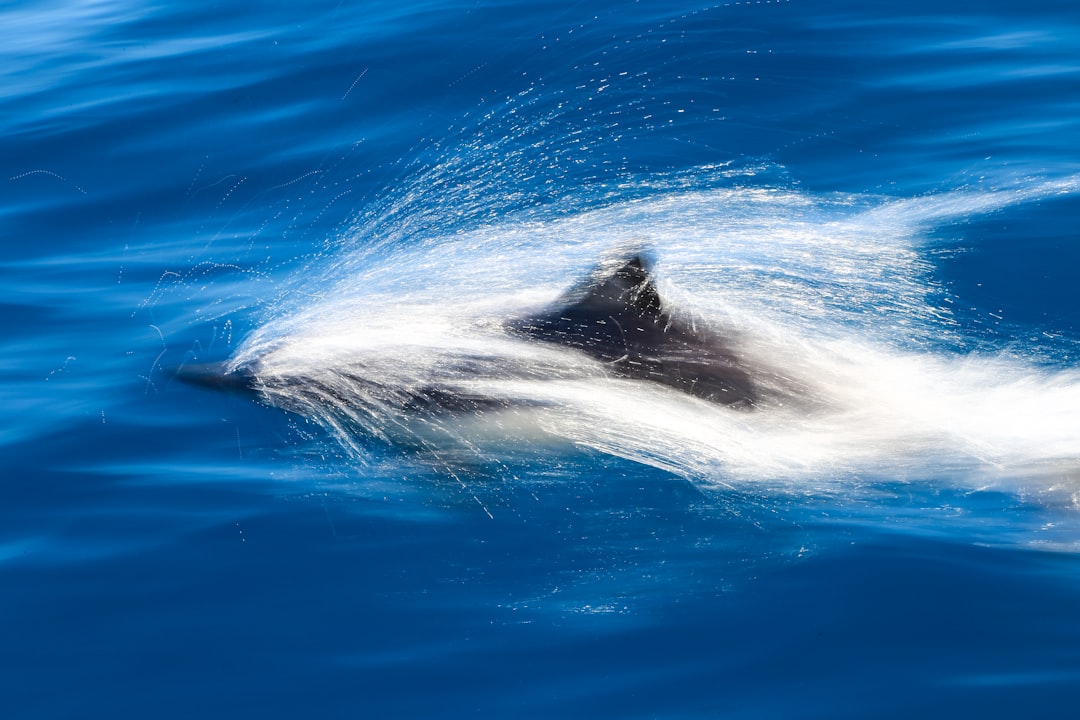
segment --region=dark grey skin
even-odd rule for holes
[[[736,355],[723,339],[708,329],[693,327],[666,311],[641,257],[633,256],[614,271],[585,286],[580,298],[541,316],[512,323],[511,330],[538,341],[557,344],[579,351],[606,364],[613,374],[622,377],[659,383],[703,399],[737,408],[752,408],[759,398],[754,384]]]
[[[174,377],[183,383],[212,390],[256,397],[254,373],[250,369],[242,368],[230,371],[226,362],[218,363],[204,363],[190,364],[177,367],[173,372]]]
[[[605,364],[613,376],[658,383],[702,399],[739,409],[754,408],[760,394],[732,348],[719,336],[709,329],[692,326],[666,310],[641,256],[634,255],[613,270],[587,282],[556,308],[539,316],[508,322],[506,329],[526,340],[555,344],[582,353]],[[229,371],[223,362],[183,366],[174,372],[179,381],[213,390],[258,395],[257,367],[243,367]],[[485,403],[481,399],[452,397],[444,391],[433,388],[411,397],[406,404],[416,410],[455,411],[477,409]]]

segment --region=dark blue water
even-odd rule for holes
[[[1080,684],[1080,407],[1076,406],[1080,251],[1080,10],[1073,1],[860,3],[836,1],[508,3],[488,2],[150,4],[60,1],[0,4],[0,238],[0,401],[0,714],[8,718],[133,717],[1023,717],[1072,711]],[[675,464],[640,462],[642,436],[563,453],[506,454],[452,469],[389,445],[344,446],[319,420],[177,383],[168,368],[232,356],[249,336],[308,309],[344,308],[341,328],[364,323],[363,291],[347,281],[382,267],[382,296],[412,298],[418,283],[446,292],[448,306],[466,300],[468,277],[520,256],[554,289],[579,281],[604,233],[651,243],[676,295],[682,269],[725,267],[734,321],[772,337],[795,331],[793,358],[839,342],[875,369],[855,378],[871,409],[900,407],[910,377],[928,378],[941,400],[924,435],[884,411],[867,422],[905,440],[858,435],[859,418],[831,430],[799,421],[738,436],[742,456],[720,437],[691,472],[683,467],[692,434],[657,435],[655,451]],[[731,228],[698,238],[727,216],[752,227],[751,241]],[[917,376],[875,374],[909,356]]]

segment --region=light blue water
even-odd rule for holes
[[[1080,397],[1077,221],[1080,213],[1080,12],[1072,2],[983,2],[483,3],[148,5],[105,1],[0,4],[0,238],[0,403],[0,712],[5,717],[880,717],[1019,717],[1070,712],[1080,683]],[[376,380],[392,384],[409,362],[435,378],[489,320],[543,305],[584,277],[602,256],[628,244],[650,248],[664,297],[693,315],[735,329],[761,364],[779,367],[820,406],[738,415],[627,387],[526,387],[558,408],[540,420],[574,451],[503,442],[448,461],[332,430],[342,416],[318,406],[301,415],[177,384],[170,367],[279,350],[275,367],[312,377],[361,356]]]

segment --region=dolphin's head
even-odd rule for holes
[[[250,366],[233,367],[229,362],[215,362],[182,365],[172,370],[172,375],[182,383],[211,390],[220,391],[253,396],[257,394],[255,369]]]

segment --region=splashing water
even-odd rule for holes
[[[830,487],[853,476],[902,478],[931,470],[973,484],[1037,483],[1072,493],[1080,472],[1080,370],[1036,364],[1018,355],[961,353],[963,329],[950,314],[925,253],[934,224],[998,210],[1011,204],[1078,191],[1080,178],[1016,182],[1002,189],[969,189],[905,200],[844,195],[822,197],[758,184],[746,177],[727,186],[626,193],[630,199],[544,220],[535,213],[449,234],[420,237],[405,248],[372,235],[313,280],[316,289],[283,304],[244,343],[231,364],[255,367],[261,389],[271,403],[316,420],[360,459],[371,437],[425,449],[439,463],[481,462],[578,445],[722,485],[752,482]],[[655,282],[668,307],[729,337],[770,398],[750,413],[712,404],[651,383],[611,377],[602,364],[570,350],[540,346],[506,333],[504,323],[548,306],[600,259],[643,246],[655,257]],[[464,400],[465,412],[418,413],[414,397],[430,391]],[[704,168],[699,174],[714,177],[721,169]]]

